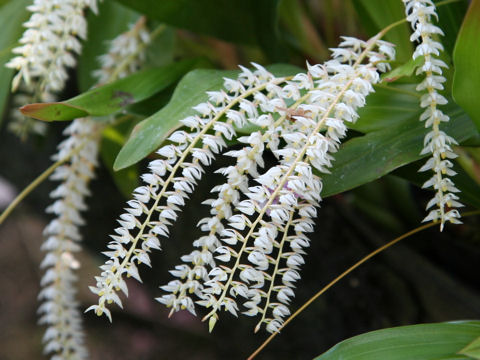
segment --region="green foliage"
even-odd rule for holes
[[[12,56],[11,51],[21,35],[23,31],[22,23],[28,19],[28,12],[25,7],[32,2],[28,0],[21,0],[9,1],[5,0],[0,3],[0,23],[2,27],[3,36],[0,36],[0,80],[0,125],[4,116],[5,108],[9,95],[11,87],[10,80],[13,75],[13,70],[5,67],[5,65]]]
[[[459,354],[465,355],[477,360],[480,359],[480,336],[474,340],[466,346],[466,347],[459,351]]]
[[[100,64],[98,57],[106,53],[108,49],[108,42],[114,38],[120,33],[127,31],[129,25],[133,25],[138,18],[139,14],[132,10],[119,4],[114,1],[104,1],[99,4],[99,11],[98,15],[91,12],[88,15],[88,32],[96,36],[89,36],[89,40],[83,44],[82,54],[79,59],[77,70],[77,80],[80,91],[85,92],[95,85],[97,81],[93,76],[93,72],[99,68]]]
[[[457,103],[464,108],[466,112],[470,115],[478,130],[480,130],[480,110],[478,104],[478,99],[480,79],[480,48],[478,45],[480,30],[480,0],[473,0],[465,18],[456,43],[454,53],[454,60],[455,68],[453,88],[453,95]]]
[[[64,121],[87,116],[104,116],[112,114],[128,106],[149,98],[167,87],[177,81],[180,77],[191,69],[201,64],[200,60],[186,60],[156,68],[148,69],[134,74],[130,76],[102,86],[89,90],[82,94],[63,102],[35,104],[28,105],[22,108],[22,113],[33,118],[45,121]]]
[[[405,12],[403,4],[399,1],[395,0],[354,0],[354,4],[362,16],[363,22],[367,27],[371,37],[387,26],[397,21],[402,20],[405,16]],[[410,33],[409,26],[405,23],[395,28],[386,35],[386,40],[396,44],[397,60],[401,62],[404,62],[409,60],[413,51],[412,45],[409,39]]]
[[[119,170],[129,166],[139,161],[157,149],[166,138],[172,132],[180,126],[179,120],[196,113],[192,107],[208,99],[206,91],[218,90],[222,88],[225,77],[235,78],[239,71],[199,70],[194,70],[188,74],[179,82],[169,103],[164,107],[150,117],[144,120],[135,127],[130,138],[118,155],[114,165],[115,170]],[[275,76],[285,76],[297,73],[299,69],[290,65],[272,65],[269,69]]]
[[[168,0],[164,1],[148,0],[116,0],[121,3],[134,9],[152,18],[174,27],[190,30],[197,33],[213,36],[228,41],[253,45],[261,45],[267,53],[274,60],[281,56],[279,52],[276,33],[278,0],[264,0],[260,1],[252,0]]]
[[[424,324],[385,329],[366,333],[341,342],[322,355],[318,356],[315,360],[335,360],[339,359],[346,360],[404,360],[408,359],[423,360],[455,360],[466,359],[470,357],[459,355],[459,353],[471,356],[474,352],[470,350],[466,352],[461,350],[480,335],[480,321],[459,321],[459,322],[431,324]],[[478,348],[476,354],[478,360]]]
[[[334,164],[330,174],[323,176],[324,188],[322,192],[325,197],[349,190],[361,185],[379,178],[403,166],[422,158],[419,154],[422,148],[422,142],[426,132],[423,124],[419,122],[417,114],[414,116],[398,124],[386,126],[382,129],[372,131],[363,136],[356,137],[344,143],[341,149],[336,155]],[[457,111],[450,113],[451,121],[443,128],[460,142],[466,140],[475,133],[475,129],[470,119],[464,113]]]

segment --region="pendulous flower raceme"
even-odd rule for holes
[[[125,214],[121,215],[115,234],[106,254],[109,258],[91,290],[99,296],[99,302],[88,309],[112,318],[107,304],[114,302],[122,306],[118,291],[128,294],[124,276],[131,276],[141,281],[135,261],[151,266],[148,254],[152,248],[160,249],[159,236],[168,236],[168,229],[204,171],[203,166],[210,165],[216,155],[225,148],[225,140],[235,139],[244,145],[242,149],[223,153],[234,159],[234,165],[217,170],[226,177],[226,182],[213,188],[216,197],[205,201],[212,215],[201,220],[198,225],[205,234],[193,242],[194,251],[181,257],[182,263],[170,272],[176,278],[160,288],[166,293],[157,299],[174,312],[184,308],[196,315],[195,303],[211,310],[203,319],[209,319],[210,329],[215,325],[220,309],[236,315],[240,312],[239,299],[243,302],[243,314],[261,317],[256,329],[265,324],[267,331],[276,332],[289,312],[288,305],[294,294],[294,283],[301,278],[298,271],[304,261],[305,249],[310,244],[306,234],[313,231],[313,220],[316,216],[322,187],[320,173],[327,173],[342,138],[346,135],[347,123],[356,121],[358,108],[365,105],[365,98],[379,80],[379,71],[385,71],[394,55],[393,46],[376,37],[366,42],[346,37],[338,49],[333,49],[333,59],[322,65],[308,66],[308,72],[289,78],[276,78],[257,64],[254,71],[243,68],[237,80],[225,79],[224,90],[208,93],[210,100],[193,108],[200,114],[186,118],[181,122],[189,130],[178,130],[168,139],[172,142],[156,152],[161,158],[150,162],[151,172],[143,176],[146,185],[137,188]],[[264,154],[267,149],[275,155],[279,164],[263,172]],[[237,137],[235,129],[248,124],[261,128],[247,136]]]
[[[19,71],[14,78],[12,84],[13,92],[17,89],[22,79],[32,91],[54,93],[63,89],[67,76],[67,67],[73,67],[76,63],[74,55],[81,53],[81,45],[79,38],[85,41],[87,32],[87,23],[83,12],[88,8],[97,13],[97,7],[96,0],[64,0],[60,1],[42,0],[36,0],[27,9],[32,12],[32,16],[24,25],[27,29],[20,40],[21,45],[12,50],[17,56],[10,60],[6,66]]]
[[[20,91],[14,97],[14,102],[23,105],[27,103],[55,101],[55,94],[63,90],[68,77],[67,68],[74,67],[76,63],[75,56],[81,53],[81,40],[85,40],[87,33],[87,22],[84,16],[85,9],[89,8],[96,13],[97,9],[96,0],[64,0],[60,1],[44,0],[36,0],[27,8],[32,14],[30,18],[24,25],[26,29],[19,41],[21,45],[11,50],[16,55],[4,66],[17,70],[12,82],[12,92]],[[31,133],[43,135],[46,129],[45,123],[40,123],[22,115],[16,108],[13,112],[9,126],[10,130],[24,139]]]
[[[459,197],[455,193],[459,192],[451,179],[456,173],[452,168],[453,164],[450,160],[457,157],[450,145],[458,145],[455,139],[447,135],[444,131],[440,130],[440,123],[450,121],[449,117],[440,110],[437,106],[447,104],[447,99],[438,92],[444,89],[443,84],[446,80],[442,68],[448,68],[447,64],[438,58],[443,48],[440,42],[435,40],[435,36],[443,35],[443,31],[432,23],[432,17],[437,18],[435,6],[432,0],[404,0],[407,18],[414,31],[410,39],[418,44],[412,58],[424,57],[424,63],[417,71],[417,75],[424,75],[424,79],[417,87],[417,91],[425,92],[421,99],[421,107],[425,109],[420,118],[430,130],[425,136],[423,149],[420,155],[431,154],[431,156],[419,171],[433,170],[433,176],[423,184],[424,188],[432,187],[435,191],[435,196],[427,205],[426,210],[431,209],[423,221],[440,221],[440,228],[442,232],[445,222],[460,223],[460,214],[456,208],[464,206],[458,201]]]
[[[42,289],[38,298],[42,301],[38,311],[41,316],[39,322],[48,326],[43,339],[45,344],[43,352],[52,354],[52,359],[88,359],[88,352],[84,345],[84,336],[79,305],[75,297],[76,289],[75,284],[77,277],[74,271],[81,266],[73,254],[81,250],[80,242],[82,238],[79,229],[84,223],[80,212],[86,210],[85,196],[89,195],[88,183],[93,178],[97,162],[99,143],[105,125],[91,118],[75,119],[63,132],[68,137],[59,145],[57,154],[52,158],[57,161],[66,161],[63,165],[59,166],[51,176],[51,180],[60,181],[60,185],[49,195],[56,201],[47,208],[47,213],[52,213],[55,217],[46,227],[44,233],[46,237],[42,250],[47,252],[41,266],[46,269],[41,281]],[[144,55],[143,40],[148,40],[148,36],[143,34],[142,39],[135,42],[136,46],[130,46],[124,54],[128,60],[122,64],[126,67],[117,72],[117,67],[103,67],[94,74],[107,82],[126,76],[140,65]],[[128,37],[136,38],[139,31],[146,32],[145,23],[141,18],[134,32],[130,31],[120,35],[112,43],[108,56],[116,56],[119,40]]]
[[[56,201],[46,209],[47,213],[52,213],[55,217],[46,227],[44,231],[46,238],[41,249],[47,252],[40,268],[46,269],[41,281],[42,289],[38,297],[42,302],[38,311],[41,316],[39,322],[48,326],[43,338],[45,353],[53,353],[52,358],[56,356],[61,359],[86,359],[88,354],[84,344],[84,336],[82,328],[81,316],[75,296],[76,290],[74,285],[77,278],[74,272],[80,265],[73,254],[81,249],[79,242],[81,238],[78,227],[84,223],[80,213],[87,208],[83,198],[89,194],[88,185],[89,181],[93,177],[97,159],[99,132],[98,125],[89,118],[75,120],[64,132],[68,136],[58,147],[58,153],[52,158],[56,161],[69,158],[68,163],[59,166],[51,176],[51,180],[62,182],[50,195]]]
[[[142,16],[135,24],[131,25],[129,31],[118,36],[110,42],[109,48],[109,52],[99,57],[101,68],[92,73],[98,79],[98,84],[102,84],[110,82],[114,79],[122,78],[134,73],[142,66],[145,60],[146,56],[144,49],[150,42],[150,33],[146,25],[146,18]]]
[[[169,227],[177,218],[177,214],[204,173],[204,166],[210,165],[218,153],[226,146],[225,139],[231,139],[236,136],[235,127],[243,127],[246,123],[246,112],[257,109],[244,109],[244,100],[262,90],[271,87],[276,88],[278,84],[284,82],[285,78],[276,78],[259,65],[254,72],[245,69],[237,80],[225,79],[225,90],[209,93],[209,102],[198,104],[194,109],[197,115],[187,117],[181,121],[188,131],[182,130],[175,131],[168,139],[171,143],[160,148],[157,153],[160,157],[149,164],[150,172],[141,176],[145,184],[134,190],[134,199],[129,201],[125,213],[120,216],[119,224],[105,253],[109,258],[105,264],[101,266],[101,275],[96,277],[96,286],[91,286],[91,291],[99,296],[98,305],[92,305],[88,310],[93,310],[99,315],[106,314],[111,320],[111,313],[107,306],[113,302],[122,307],[122,301],[116,292],[121,291],[128,296],[128,290],[124,277],[132,277],[141,281],[136,263],[151,266],[149,254],[152,249],[160,249],[160,236],[168,237]]]

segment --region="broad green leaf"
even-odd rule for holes
[[[165,89],[157,93],[153,96],[147,99],[132,105],[127,108],[127,112],[133,114],[143,117],[144,119],[150,116],[155,113],[160,109],[167,105],[171,98],[176,86],[173,84]]]
[[[459,353],[464,355],[469,356],[475,359],[480,359],[480,336],[477,338],[460,351]]]
[[[188,73],[178,84],[169,103],[155,114],[139,123],[134,129],[129,139],[125,145],[121,150],[114,164],[114,169],[119,170],[129,166],[139,161],[158,148],[171,132],[175,130],[179,125],[180,120],[195,113],[192,107],[207,100],[207,96],[206,91],[219,90],[223,85],[223,77],[235,77],[239,71],[206,70],[200,69]]]
[[[409,84],[398,84],[387,86],[381,84],[375,87],[375,92],[371,94],[367,97],[367,105],[359,110],[359,120],[354,124],[349,124],[349,128],[361,132],[365,133],[397,125],[403,121],[416,117],[418,119],[421,113],[421,109],[419,105],[421,95],[415,92],[415,85]]]
[[[160,1],[156,0],[116,0],[146,15],[151,18],[172,26],[189,30],[199,33],[216,37],[224,40],[246,44],[253,44],[262,45],[270,53],[275,52],[276,36],[276,28],[278,0],[164,0]]]
[[[223,87],[224,77],[235,78],[240,71],[212,70],[194,70],[186,75],[179,83],[175,90],[171,100],[166,106],[154,114],[137,125],[132,133],[130,138],[119,154],[114,165],[115,170],[119,170],[137,162],[144,158],[159,147],[169,134],[180,126],[179,120],[197,113],[191,108],[198,104],[204,102],[208,99],[206,91],[218,90]],[[302,69],[289,65],[274,65],[268,68],[275,76],[284,76],[298,73]]]
[[[121,110],[130,105],[146,99],[177,81],[180,77],[191,69],[202,63],[197,60],[184,60],[179,62],[164,66],[145,70],[103,86],[98,87],[88,91],[78,96],[63,102],[32,104],[22,107],[21,110],[23,114],[40,120],[49,121],[64,121],[86,116],[105,116]]]
[[[441,38],[441,40],[446,52],[452,57],[456,40],[464,17],[468,7],[468,0],[459,0],[439,6],[437,4],[437,12],[439,20],[438,26],[443,30],[444,34]]]
[[[472,0],[466,16],[462,25],[454,50],[454,62],[455,68],[453,86],[453,95],[456,102],[467,112],[474,122],[478,130],[480,130],[480,109],[478,102],[480,91],[480,48],[479,44],[480,34],[480,0]]]
[[[323,196],[328,196],[343,192],[379,178],[398,168],[424,157],[419,155],[423,147],[423,140],[427,130],[415,115],[410,120],[404,121],[397,125],[388,126],[380,130],[370,132],[363,136],[356,137],[344,143],[336,154],[330,174],[322,175],[323,181]],[[441,128],[460,143],[466,140],[476,132],[475,128],[468,116],[456,107],[450,106],[450,111],[445,111],[452,119]]]
[[[360,14],[360,19],[367,29],[371,37],[389,25],[397,21],[405,18],[405,11],[403,3],[398,0],[353,0],[356,7]],[[408,24],[406,23],[397,26],[391,30],[386,34],[385,39],[396,45],[397,60],[401,62],[405,62],[410,59],[413,51],[413,47],[409,39],[410,35],[410,30]]]
[[[0,23],[2,29],[0,39],[0,124],[4,116],[5,108],[11,88],[11,79],[14,73],[12,69],[6,68],[5,64],[9,61],[12,56],[12,50],[17,43],[24,30],[22,25],[28,18],[30,13],[25,8],[33,2],[30,0],[14,0],[16,1],[3,2],[1,3],[0,12]]]
[[[83,92],[86,91],[96,84],[97,79],[92,76],[93,71],[100,68],[98,57],[108,52],[109,42],[120,34],[128,30],[130,24],[134,24],[138,19],[140,14],[114,1],[103,1],[99,3],[99,11],[98,16],[90,11],[88,15],[88,38],[83,44],[82,52],[79,58],[77,69],[77,76],[79,89]]]
[[[382,80],[388,82],[392,82],[398,80],[399,78],[412,76],[418,67],[423,64],[424,60],[424,56],[420,56],[415,59],[411,59],[405,63],[397,67],[391,71],[382,75]]]
[[[315,359],[316,360],[421,360],[439,360],[468,359],[466,356],[458,355],[459,351],[480,335],[480,321],[459,321],[444,323],[411,325],[385,329],[365,333],[343,341]]]

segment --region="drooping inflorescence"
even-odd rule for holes
[[[44,353],[53,353],[52,358],[58,357],[62,359],[86,359],[88,354],[84,344],[84,335],[82,330],[81,313],[78,308],[78,303],[75,298],[76,289],[75,285],[76,279],[75,270],[79,267],[79,263],[74,257],[74,253],[82,249],[78,243],[81,239],[78,227],[84,223],[80,212],[86,209],[84,197],[89,194],[88,183],[93,176],[97,158],[99,133],[97,124],[88,119],[77,119],[66,129],[65,134],[69,136],[60,144],[58,153],[54,156],[54,160],[69,159],[67,163],[58,167],[50,178],[55,181],[61,181],[60,185],[49,195],[56,201],[46,209],[47,213],[52,213],[55,217],[47,226],[44,231],[46,238],[42,248],[47,253],[40,267],[46,270],[41,281],[42,289],[38,297],[42,302],[38,311],[41,317],[38,323],[48,325],[43,338],[45,344]]]
[[[414,31],[410,39],[418,44],[413,55],[414,60],[423,55],[424,63],[417,71],[417,75],[424,75],[424,80],[417,86],[417,90],[425,93],[421,99],[421,107],[425,109],[420,118],[430,130],[425,136],[423,149],[420,155],[432,154],[426,163],[419,171],[433,171],[433,176],[423,184],[424,188],[434,188],[435,196],[427,205],[427,210],[431,209],[423,221],[440,221],[440,230],[443,230],[445,222],[460,223],[460,215],[456,208],[463,206],[458,200],[458,190],[451,179],[456,173],[452,168],[453,164],[450,160],[457,157],[450,145],[458,145],[457,141],[440,129],[440,124],[451,119],[437,107],[448,103],[447,99],[438,92],[444,89],[443,84],[446,80],[441,69],[449,67],[445,62],[439,59],[440,54],[443,50],[443,45],[434,38],[439,35],[443,35],[442,29],[432,23],[432,18],[437,18],[435,6],[432,0],[403,0],[405,4],[407,19],[410,23]]]
[[[66,0],[62,1],[36,0],[27,8],[32,14],[30,18],[24,25],[26,29],[19,41],[21,45],[11,51],[16,55],[5,66],[17,70],[12,82],[12,92],[20,91],[14,95],[14,103],[27,104],[25,103],[55,101],[55,94],[63,90],[65,83],[68,78],[67,69],[76,66],[75,56],[81,53],[81,40],[85,40],[87,33],[87,22],[84,15],[85,10],[89,8],[97,13],[97,0]],[[9,129],[24,139],[31,133],[42,134],[46,131],[45,123],[36,122],[22,115],[15,109],[10,121]]]
[[[181,123],[190,130],[177,130],[168,139],[173,143],[164,146],[156,152],[161,158],[151,162],[149,166],[150,172],[141,176],[145,184],[134,190],[134,199],[129,201],[125,213],[120,216],[119,225],[108,246],[110,250],[105,253],[110,259],[101,267],[102,274],[96,277],[97,283],[90,289],[100,297],[97,305],[93,305],[87,310],[93,310],[99,315],[105,314],[111,319],[110,311],[107,306],[113,302],[122,307],[121,299],[116,293],[121,290],[127,296],[128,292],[124,277],[133,277],[141,281],[135,261],[150,266],[149,252],[153,249],[160,249],[159,236],[168,236],[170,224],[177,219],[177,214],[204,173],[204,166],[210,165],[216,155],[226,146],[225,139],[232,139],[236,134],[235,127],[245,126],[245,110],[241,108],[244,99],[264,89],[285,81],[283,78],[275,78],[259,65],[255,73],[249,71],[241,74],[237,80],[225,79],[225,91],[210,94],[210,101],[198,105],[194,108],[197,114],[183,119]]]
[[[111,319],[108,304],[114,302],[122,306],[117,290],[129,293],[123,276],[140,277],[134,261],[150,266],[149,251],[160,246],[158,235],[168,236],[168,229],[203,173],[204,169],[225,146],[225,140],[235,138],[245,146],[241,149],[228,151],[224,154],[233,158],[236,164],[217,170],[226,177],[226,182],[211,189],[218,197],[205,201],[211,208],[211,216],[200,220],[199,225],[204,234],[193,242],[195,249],[180,259],[184,262],[170,272],[176,278],[161,288],[166,293],[157,300],[174,310],[186,309],[195,314],[195,303],[211,310],[207,315],[211,329],[217,320],[219,310],[226,310],[235,315],[240,311],[237,298],[243,298],[244,314],[261,316],[258,326],[265,324],[268,331],[274,332],[279,329],[283,317],[289,314],[288,304],[293,295],[294,284],[300,277],[298,270],[303,263],[304,249],[310,244],[306,234],[312,231],[322,188],[321,179],[314,171],[327,173],[347,128],[344,122],[354,122],[358,116],[355,110],[365,104],[365,98],[379,79],[378,71],[386,70],[394,52],[391,45],[376,38],[367,42],[345,37],[339,49],[333,49],[333,59],[322,65],[309,66],[307,74],[301,73],[291,78],[277,78],[255,63],[255,71],[243,68],[237,80],[225,79],[225,90],[208,93],[209,101],[193,108],[200,114],[181,120],[188,130],[175,131],[169,139],[173,144],[166,145],[156,152],[161,158],[150,162],[151,171],[142,177],[147,184],[136,189],[125,214],[121,215],[116,232],[106,254],[109,258],[91,291],[99,295],[99,303],[88,308],[100,315],[104,313]],[[279,161],[277,165],[262,173],[265,150],[271,151]],[[237,137],[235,129],[248,124],[261,128],[247,136]]]
[[[89,194],[88,185],[93,176],[97,162],[99,143],[105,124],[90,118],[81,118],[73,121],[64,132],[68,137],[59,145],[58,153],[52,158],[57,161],[65,160],[66,163],[58,167],[50,178],[61,183],[50,195],[56,201],[47,208],[47,213],[52,213],[55,217],[47,226],[44,232],[46,239],[41,249],[47,252],[41,267],[46,269],[41,282],[42,289],[39,296],[42,303],[38,309],[41,316],[39,323],[48,325],[43,339],[45,343],[44,352],[52,354],[52,359],[85,359],[89,357],[83,341],[85,336],[82,329],[81,312],[75,296],[76,290],[76,278],[75,271],[80,265],[73,254],[81,250],[80,242],[82,238],[79,228],[84,222],[80,213],[86,209],[85,197]],[[130,46],[126,54],[129,60],[135,62],[134,66],[130,66],[129,62],[125,63],[126,68],[116,72],[117,67],[107,67],[97,71],[95,75],[108,82],[127,75],[139,66],[144,55],[145,48],[141,46]],[[116,54],[118,48],[112,45],[110,53]],[[138,28],[146,32],[144,20]],[[117,38],[133,36],[128,32]],[[149,39],[144,34],[142,39]],[[114,40],[112,44],[119,43]]]
[[[87,33],[87,24],[83,12],[88,8],[97,13],[96,0],[72,0],[58,1],[36,0],[27,9],[33,13],[30,19],[24,24],[27,29],[20,40],[21,46],[14,48],[13,53],[18,54],[5,65],[18,71],[13,80],[12,87],[15,92],[22,80],[33,91],[52,93],[62,90],[67,79],[67,68],[75,65],[76,61],[74,55],[81,53],[81,44],[79,39],[85,40]]]
[[[129,30],[118,36],[110,42],[109,51],[105,54],[99,57],[101,68],[92,73],[97,79],[99,84],[103,84],[116,79],[122,78],[139,70],[145,60],[146,56],[145,48],[150,42],[150,33],[146,25],[146,18],[141,16],[136,24],[131,25]]]

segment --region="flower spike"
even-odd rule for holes
[[[354,122],[358,117],[356,109],[365,104],[365,98],[379,79],[377,71],[393,52],[386,43],[373,40],[367,43],[348,38],[339,49],[332,49],[334,59],[323,65],[308,66],[308,74],[299,74],[279,86],[271,87],[252,95],[252,99],[241,100],[240,107],[247,115],[247,121],[263,129],[237,139],[245,145],[242,149],[229,151],[224,154],[235,158],[235,165],[218,170],[226,177],[226,183],[214,187],[211,191],[218,194],[217,199],[209,199],[205,203],[211,206],[211,216],[202,220],[199,225],[205,234],[193,243],[199,249],[181,258],[184,263],[170,272],[177,278],[161,288],[166,294],[157,299],[175,311],[185,309],[196,314],[194,303],[211,310],[203,319],[209,319],[210,331],[219,318],[219,310],[225,310],[236,316],[239,312],[251,316],[260,316],[256,331],[264,324],[268,332],[276,332],[280,327],[284,317],[289,315],[288,305],[294,293],[295,282],[301,279],[298,270],[304,262],[304,249],[310,245],[306,234],[313,231],[313,219],[316,215],[322,186],[321,179],[313,173],[313,167],[322,172],[327,172],[333,161],[332,153],[337,151],[340,141],[346,134],[345,122]],[[264,151],[269,147],[280,163],[261,174]],[[243,299],[243,307],[238,303],[239,299]],[[367,58],[367,64],[361,64]]]
[[[256,105],[245,99],[261,90],[285,82],[283,78],[276,78],[261,67],[254,72],[244,68],[237,79],[225,79],[224,87],[226,91],[209,92],[209,101],[199,104],[193,108],[198,114],[181,120],[188,129],[175,131],[168,139],[171,143],[157,150],[158,159],[152,161],[149,166],[150,172],[141,176],[145,184],[134,190],[134,199],[129,202],[125,213],[120,216],[119,225],[108,247],[112,250],[105,253],[109,258],[101,267],[102,273],[96,277],[96,286],[91,286],[91,291],[99,296],[99,302],[87,310],[93,310],[99,315],[106,313],[108,304],[114,302],[121,306],[121,301],[116,293],[121,290],[124,294],[128,294],[124,276],[131,276],[139,280],[137,265],[141,263],[150,266],[150,250],[160,248],[160,236],[168,237],[169,227],[175,219],[204,173],[204,167],[209,166],[215,158],[226,146],[226,141],[237,135],[235,128],[242,128],[250,118],[254,118],[258,113]],[[172,270],[172,274],[182,277],[203,276],[201,264],[209,261],[207,248],[213,239],[198,242],[203,252],[195,252],[184,258],[189,262],[193,262],[199,266],[193,270],[182,266]],[[162,298],[162,301],[174,309],[186,308],[193,312],[192,304],[188,298]],[[176,281],[165,286],[166,291],[177,292],[181,285]],[[193,293],[197,288],[196,282],[192,281],[184,285]]]
[[[451,179],[455,174],[451,160],[458,156],[453,152],[451,145],[458,145],[457,141],[440,130],[440,124],[451,120],[437,106],[447,104],[447,99],[438,92],[444,89],[443,84],[446,80],[442,73],[444,68],[448,68],[447,64],[438,58],[443,48],[442,44],[433,38],[437,35],[443,35],[442,30],[431,22],[432,17],[437,18],[434,2],[430,0],[404,0],[407,17],[414,31],[410,39],[418,43],[412,58],[424,57],[424,64],[417,70],[416,75],[424,75],[424,80],[416,87],[417,91],[424,91],[420,104],[425,110],[420,117],[420,121],[425,121],[425,127],[430,129],[424,140],[424,147],[420,155],[432,154],[425,164],[420,168],[421,172],[431,170],[435,174],[423,184],[423,188],[433,188],[435,192],[434,198],[428,203],[426,209],[431,209],[423,221],[440,221],[440,231],[442,231],[446,222],[460,223],[460,214],[456,208],[464,206],[458,201],[458,190]]]

